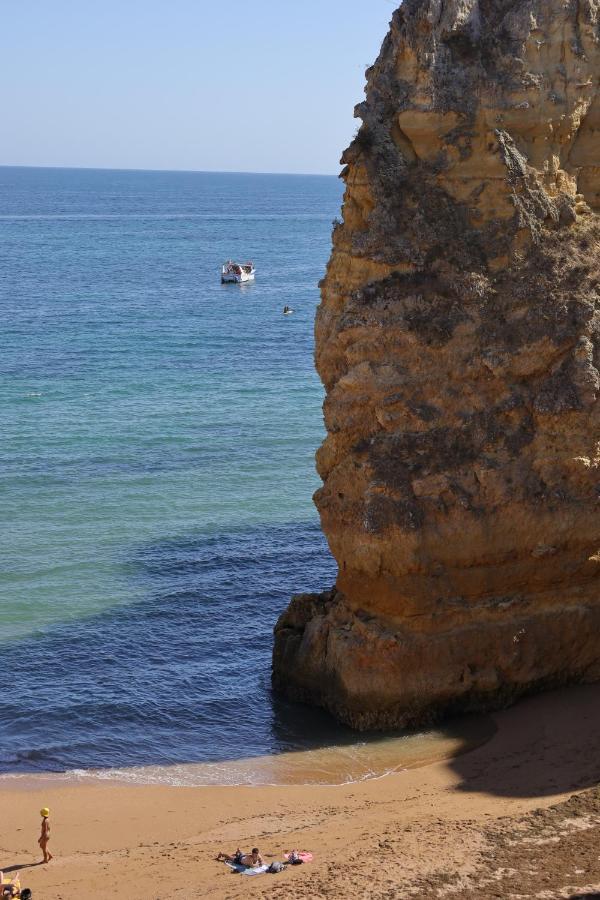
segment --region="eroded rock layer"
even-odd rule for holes
[[[316,365],[326,388],[325,419],[328,435],[316,458],[323,485],[314,498],[340,573],[333,593],[295,599],[276,627],[273,683],[288,695],[321,704],[357,728],[412,723],[446,710],[490,707],[539,686],[600,677],[600,373],[600,0],[406,0],[393,18],[378,61],[367,73],[366,100],[356,108],[363,124],[343,158],[346,189],[342,223],[337,225],[316,324]]]

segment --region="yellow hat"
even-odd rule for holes
[[[40,810],[41,817],[48,817],[50,813],[50,810],[46,807],[45,807]]]

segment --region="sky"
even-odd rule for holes
[[[2,27],[0,34],[0,165],[54,166],[333,174],[339,172],[339,157],[357,127],[352,108],[364,98],[364,69],[375,60],[397,0],[170,0],[0,0]]]

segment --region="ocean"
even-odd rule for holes
[[[313,366],[313,319],[330,246],[331,224],[341,205],[341,185],[335,177],[47,169],[0,168],[0,391],[2,415],[0,478],[2,533],[0,553],[0,773],[15,776],[50,773],[69,778],[109,778],[182,784],[265,783],[290,780],[337,781],[380,774],[455,741],[453,733],[401,738],[363,739],[335,724],[325,713],[286,703],[270,693],[270,664],[273,624],[293,593],[330,588],[337,574],[310,497],[318,485],[313,456],[323,437],[322,388]],[[220,285],[220,264],[229,257],[256,263],[256,282],[245,285]]]

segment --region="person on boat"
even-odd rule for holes
[[[42,817],[41,832],[38,843],[43,853],[43,862],[48,863],[53,857],[51,853],[47,849],[50,838],[50,829],[49,816],[50,812],[48,808],[42,808],[40,812]]]
[[[233,855],[231,855],[220,852],[217,857],[217,861],[222,861],[251,868],[264,865],[263,859],[259,852],[258,848],[253,848],[250,854],[244,854],[239,847]]]

